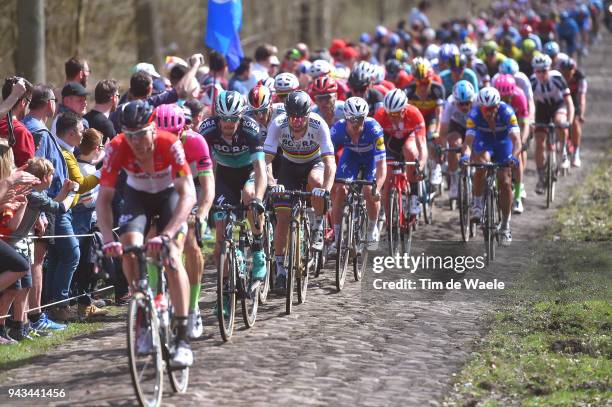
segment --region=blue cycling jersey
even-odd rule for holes
[[[466,123],[466,136],[473,136],[480,135],[489,137],[500,138],[507,137],[511,131],[518,131],[519,129],[518,122],[514,111],[512,107],[504,102],[500,102],[498,112],[495,118],[495,128],[491,129],[485,119],[479,106],[477,105],[473,106],[468,116]]]

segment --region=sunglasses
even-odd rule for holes
[[[218,116],[219,120],[226,122],[236,123],[237,122],[241,119],[241,116]]]
[[[250,111],[255,115],[260,116],[262,116],[268,113],[268,108],[266,107],[267,108],[254,109]]]
[[[324,94],[322,95],[317,95],[315,96],[315,100],[320,101],[326,101],[332,99],[332,97],[336,94]]]
[[[547,72],[547,69],[537,69],[533,71],[536,73],[543,73]]]
[[[359,124],[364,122],[365,118],[366,117],[356,116],[352,116],[350,117],[346,117],[347,122],[354,124]]]
[[[391,112],[387,113],[390,118],[400,118],[402,115],[402,111],[397,111],[399,112]]]
[[[483,112],[490,113],[495,112],[498,108],[498,106],[480,106],[480,108]]]
[[[417,79],[416,82],[417,85],[420,86],[425,85],[429,85],[431,83],[431,79]]]
[[[367,86],[363,87],[351,87],[351,90],[355,93],[363,93],[367,90]]]
[[[458,105],[464,107],[470,106],[473,103],[471,102],[467,101],[469,102],[459,102]]]
[[[135,138],[139,138],[145,136],[148,132],[152,130],[152,125],[149,125],[141,129],[133,131],[127,130],[124,127],[123,132],[125,136],[125,137],[131,140]]]
[[[299,125],[303,124],[307,120],[307,116],[299,116],[295,117],[289,116],[288,119],[292,124]]]

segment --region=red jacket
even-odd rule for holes
[[[33,136],[28,130],[20,121],[13,119],[14,136],[16,141],[12,148],[16,167],[20,167],[26,163],[29,159],[34,157],[35,151],[35,146]],[[0,137],[4,138],[8,138],[9,133],[7,117],[4,117],[0,122]]]

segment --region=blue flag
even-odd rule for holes
[[[227,61],[230,71],[234,71],[240,63],[240,61],[244,56],[240,41],[239,33],[241,29],[242,21],[242,5],[241,0],[208,0],[208,14],[206,36],[205,41],[206,45],[224,55]]]

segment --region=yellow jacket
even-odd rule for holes
[[[76,158],[73,153],[61,147],[63,157],[64,156],[67,166],[70,180],[79,183],[79,188],[72,202],[71,207],[73,207],[77,202],[79,198],[79,194],[85,193],[93,188],[99,184],[99,179],[94,175],[83,176],[81,172]]]

